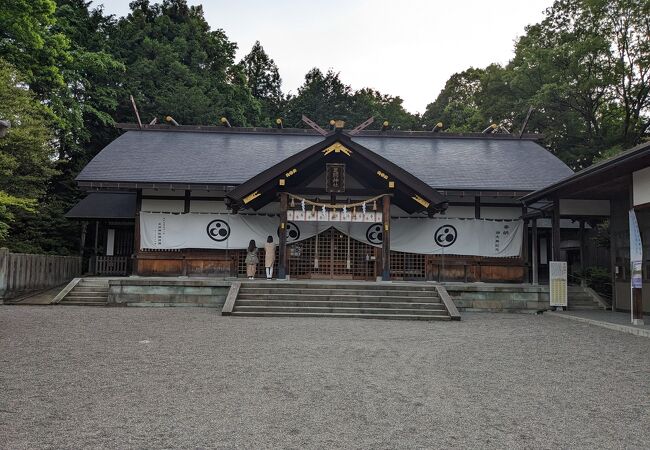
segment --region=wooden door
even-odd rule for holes
[[[295,278],[340,279],[375,279],[375,249],[368,244],[352,239],[346,234],[332,227],[326,230],[319,235],[289,246],[289,275]]]

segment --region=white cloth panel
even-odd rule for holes
[[[448,254],[505,257],[520,256],[523,233],[522,221],[512,220],[496,221],[477,219],[446,219],[408,218],[391,220],[391,250],[423,254]],[[233,214],[174,214],[141,212],[140,217],[141,249],[180,249],[187,248],[246,249],[251,238],[255,240],[258,247],[262,248],[268,235],[273,236],[275,242],[279,242],[278,235],[279,218],[275,216]],[[332,226],[355,239],[379,247],[383,237],[383,225],[378,223],[316,222],[288,222],[287,241],[291,243],[310,238]]]

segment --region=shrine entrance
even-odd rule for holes
[[[310,147],[289,157],[246,181],[227,193],[227,203],[234,212],[244,209],[256,211],[279,199],[279,217],[277,277],[347,279],[376,280],[379,275],[384,282],[391,279],[390,257],[391,205],[408,215],[419,213],[431,217],[448,206],[445,197],[426,183],[385,158],[354,141],[352,137],[370,123],[371,119],[347,133],[343,133],[343,123],[336,124],[334,132],[313,128],[325,138]],[[294,244],[288,234],[289,224],[300,222],[325,223],[376,223],[378,227],[374,239],[381,248],[349,238],[345,226],[330,228],[313,237]],[[366,209],[372,204],[372,210]]]
[[[321,233],[303,241],[288,245],[288,258],[287,271],[292,278],[309,279],[334,279],[375,280],[379,272],[377,267],[381,259],[381,250],[370,245],[353,239],[344,233],[331,227]]]

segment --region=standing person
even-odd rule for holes
[[[276,246],[271,235],[269,235],[266,242],[265,247],[265,260],[266,276],[267,280],[272,279],[273,273],[273,267],[275,259],[275,252]]]
[[[247,269],[247,275],[250,280],[254,279],[256,272],[256,268],[259,261],[257,254],[256,244],[254,240],[250,240],[247,250],[247,254],[245,260],[246,265]]]

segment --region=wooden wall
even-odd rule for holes
[[[472,282],[518,283],[527,282],[527,267],[520,258],[490,258],[467,256],[448,256],[408,254],[397,254],[391,252],[391,277],[395,280],[418,280]],[[222,277],[242,275],[246,272],[242,262],[246,252],[242,250],[184,250],[182,251],[142,251],[138,253],[135,265],[136,274],[144,276],[213,276]],[[292,278],[324,278],[317,270],[311,277],[307,273],[300,275],[292,274]],[[379,272],[375,270],[374,274],[356,277],[360,279],[374,279]],[[377,248],[376,264],[381,264],[381,252]],[[258,265],[258,276],[264,276],[263,264]],[[259,261],[263,261],[262,253]],[[327,263],[323,260],[321,266]],[[321,260],[326,256],[321,255]]]
[[[236,256],[234,252],[230,252],[215,250],[183,250],[179,251],[162,252],[156,251],[142,251],[137,253],[135,264],[135,274],[145,276],[216,276],[223,277],[236,275]]]
[[[58,286],[68,282],[73,278],[80,276],[82,267],[81,257],[48,255],[10,253],[7,248],[0,248],[0,299],[12,297],[21,293]]]

